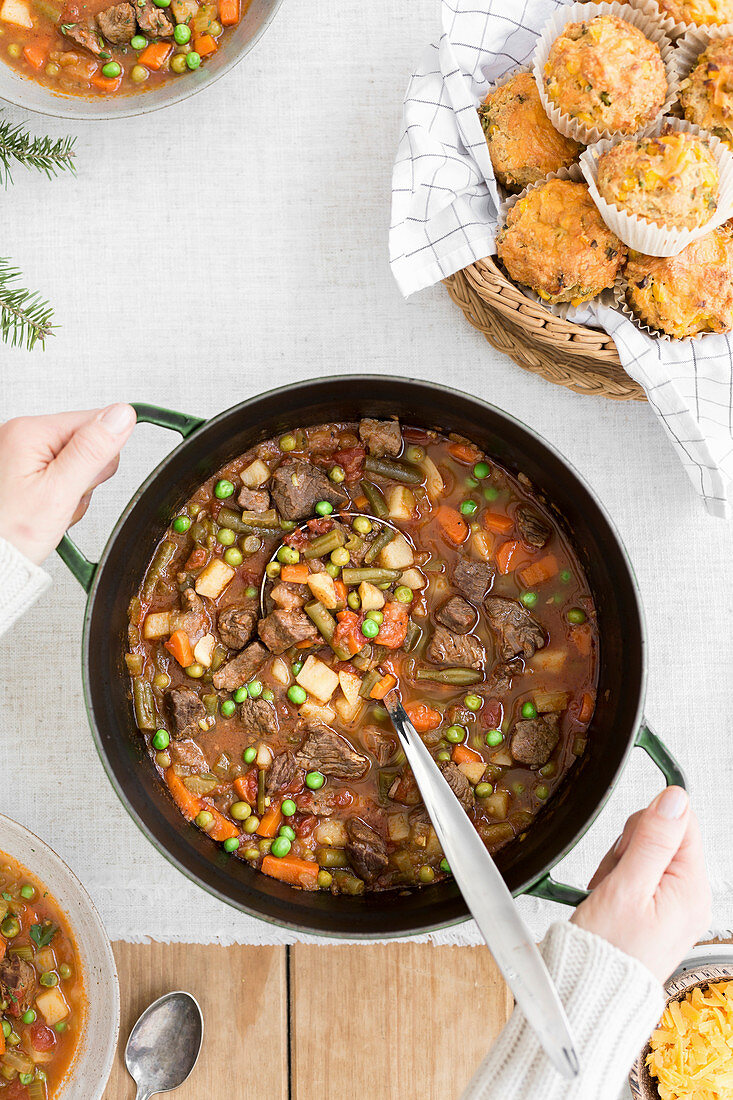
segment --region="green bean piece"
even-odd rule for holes
[[[142,619],[142,605],[139,597],[135,596],[130,601],[128,608],[128,617],[131,623],[136,626],[140,626]]]
[[[241,515],[241,521],[252,526],[257,527],[275,528],[279,527],[279,519],[275,509],[270,509],[260,513],[252,511],[243,511]]]
[[[346,543],[346,535],[342,528],[336,527],[323,535],[319,536],[313,540],[303,552],[303,558],[307,560],[324,556],[341,547]]]
[[[357,534],[351,532],[345,544],[345,549],[349,551],[358,550],[363,546],[363,539]]]
[[[365,480],[361,482],[362,492],[369,502],[371,508],[372,514],[381,519],[386,518],[390,512],[384,496],[380,488],[371,482]]]
[[[142,591],[142,598],[146,602],[152,598],[159,580],[173,557],[177,548],[175,543],[165,540],[158,548],[145,578]]]
[[[280,526],[273,523],[268,526],[255,524],[244,520],[238,513],[226,507],[221,507],[218,514],[218,521],[219,525],[230,529],[240,534],[251,535],[257,535],[263,537],[279,538],[283,535]]]
[[[141,676],[135,676],[133,680],[133,704],[136,722],[139,729],[144,730],[152,730],[157,728],[154,697],[152,687],[149,681]]]
[[[46,18],[55,24],[60,23],[63,7],[51,2],[51,0],[34,0],[34,6],[37,11]]]
[[[483,678],[482,673],[476,670],[462,667],[453,667],[449,668],[439,669],[422,668],[417,670],[415,679],[458,685],[470,685],[480,682]]]
[[[419,484],[424,480],[425,474],[421,469],[412,464],[395,459],[378,458],[368,454],[365,460],[365,467],[369,472],[406,484]]]
[[[257,813],[260,817],[266,812],[266,805],[265,801],[266,795],[266,769],[260,768],[258,772]]]
[[[352,895],[359,895],[365,892],[365,882],[361,879],[350,873],[345,871],[337,871],[334,875],[334,880],[337,892]]]
[[[407,631],[403,645],[403,649],[407,652],[411,652],[415,647],[420,638],[422,632],[420,628],[411,618],[408,622],[408,626]]]
[[[385,526],[383,529],[372,542],[364,557],[364,562],[368,565],[373,562],[379,553],[396,537],[396,533],[391,527]]]
[[[372,656],[373,648],[371,644],[367,643],[359,652],[351,658],[351,663],[358,671],[368,671],[372,663]]]
[[[330,643],[333,637],[336,627],[336,622],[334,618],[320,601],[313,601],[305,606],[304,610],[325,640]]]
[[[371,670],[363,678],[359,692],[360,697],[368,699],[372,690],[381,678],[380,673],[375,670]]]
[[[320,867],[348,867],[349,863],[347,855],[344,849],[322,846],[316,849],[316,860]]]
[[[368,567],[364,568],[343,568],[341,577],[345,584],[350,585],[357,585],[364,581],[376,584],[381,583],[385,583],[389,584],[398,579],[401,575],[401,571],[375,567]]]

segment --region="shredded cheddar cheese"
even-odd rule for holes
[[[647,1066],[652,1077],[656,1078],[660,1100],[733,1100],[733,980],[712,983],[705,988],[696,987],[679,1001],[671,1001],[651,1039],[651,1050],[647,1057]]]

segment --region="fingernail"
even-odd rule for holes
[[[120,403],[111,405],[103,411],[99,419],[112,434],[121,434],[129,428],[135,419],[134,411],[129,405]]]
[[[688,796],[685,790],[679,787],[668,787],[658,798],[656,809],[657,814],[661,817],[670,820],[679,819],[684,813],[688,804]]]

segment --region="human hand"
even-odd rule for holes
[[[56,546],[67,528],[77,522],[86,512],[94,489],[114,474],[119,462],[119,453],[135,425],[135,410],[127,404],[114,404],[102,410],[89,410],[34,417],[15,418],[0,426],[0,535],[36,564],[40,564]]]
[[[708,928],[711,909],[711,898],[698,822],[684,790],[678,787],[668,787],[647,808],[630,817],[620,838],[604,858],[589,885],[593,893],[577,909],[571,920],[581,927],[602,937],[626,953],[640,960],[663,983],[688,950]]]

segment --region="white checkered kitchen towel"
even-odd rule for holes
[[[478,259],[495,252],[494,239],[500,199],[477,110],[490,85],[508,70],[529,63],[537,35],[554,10],[563,6],[561,0],[441,0],[443,35],[424,54],[410,81],[404,103],[404,126],[393,174],[390,252],[392,271],[405,297],[437,282]],[[621,314],[596,302],[570,313],[571,319],[603,327],[613,338],[626,371],[641,384],[711,514],[728,518],[733,497],[733,345],[730,337],[711,335],[692,341],[661,341],[652,339]]]

